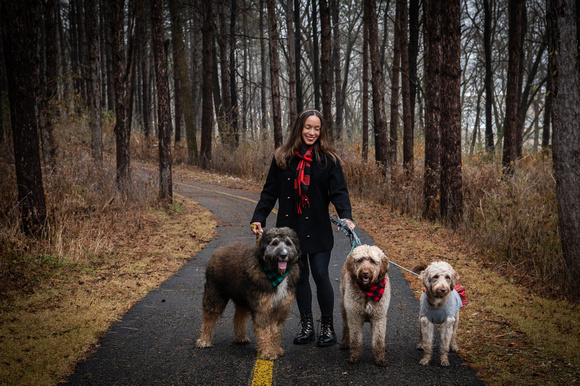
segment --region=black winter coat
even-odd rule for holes
[[[342,168],[339,162],[334,162],[328,157],[320,162],[316,162],[316,158],[311,162],[310,175],[310,183],[307,195],[310,203],[309,207],[302,208],[302,214],[297,213],[294,185],[299,161],[298,157],[293,157],[289,163],[287,169],[283,170],[277,166],[274,158],[272,162],[258,203],[255,209],[251,222],[260,222],[264,228],[267,217],[278,199],[279,205],[276,226],[281,227],[287,226],[295,230],[299,237],[301,253],[306,254],[331,251],[334,244],[333,233],[329,216],[329,203],[332,202],[340,218],[352,219],[352,211],[347,187]]]

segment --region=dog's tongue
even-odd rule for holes
[[[278,264],[278,269],[283,271],[286,270],[287,266],[287,262],[283,261],[279,261]]]

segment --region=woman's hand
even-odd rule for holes
[[[256,235],[262,234],[263,232],[262,226],[260,222],[254,222],[252,223],[251,224],[251,228],[252,232]]]
[[[350,229],[350,230],[354,230],[356,226],[352,220],[346,218],[342,218],[344,219],[340,219],[345,222],[346,222]]]

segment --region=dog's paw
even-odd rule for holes
[[[441,366],[444,367],[449,367],[450,365],[450,363],[448,359],[446,357],[445,359],[441,359]]]
[[[419,363],[419,364],[423,366],[427,366],[429,363],[429,358],[422,358]]]
[[[236,344],[246,344],[250,343],[250,339],[247,337],[242,337],[244,338],[235,339],[234,342]]]
[[[204,340],[200,339],[199,338],[196,342],[196,347],[199,348],[206,348],[213,347],[213,344],[209,341]]]
[[[261,360],[268,360],[273,361],[279,358],[279,356],[277,353],[267,351],[269,352],[262,352],[259,357],[260,357]]]
[[[356,356],[352,356],[352,355],[346,360],[350,363],[354,364],[359,362],[360,358],[361,357]]]
[[[382,359],[375,359],[375,365],[381,367],[386,367],[387,365],[388,364],[386,359],[384,358],[380,358]]]
[[[459,353],[460,351],[460,350],[457,344],[452,344],[450,348],[452,349],[450,350],[456,353]]]

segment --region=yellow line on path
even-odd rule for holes
[[[268,360],[256,359],[253,376],[252,382],[252,386],[269,386],[272,384],[273,372],[273,366],[274,362]],[[231,197],[248,201],[257,204],[257,201],[248,198],[227,193],[216,190],[203,188],[196,186],[178,182],[177,184],[183,185],[189,187],[212,192],[217,193]],[[277,210],[273,208],[272,212],[277,216]]]
[[[272,384],[272,379],[273,367],[274,361],[258,359],[256,361],[252,382],[252,386],[268,386]]]

